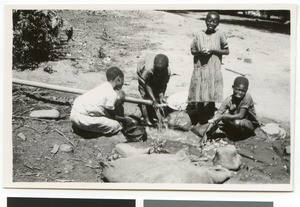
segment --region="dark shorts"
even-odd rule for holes
[[[251,121],[245,118],[243,119],[239,119],[232,121],[224,122],[220,122],[218,127],[228,135],[228,137],[234,137],[234,139],[236,139],[241,140],[249,137],[255,135],[254,131],[255,129],[255,127]]]

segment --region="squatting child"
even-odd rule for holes
[[[123,101],[125,96],[122,90],[121,91],[124,81],[124,74],[119,68],[115,67],[111,67],[107,69],[106,74],[107,81],[106,81],[95,88],[86,92],[82,95],[76,98],[72,107],[70,117],[73,127],[90,132],[93,132],[108,136],[113,135],[117,133],[122,129],[122,125],[120,124],[131,120],[128,118],[124,117]]]
[[[213,118],[208,122],[210,123],[206,133],[203,138],[203,142],[206,142],[207,137],[214,133],[218,127],[226,133],[228,137],[232,136],[239,139],[243,139],[248,137],[254,135],[254,129],[258,126],[258,122],[256,118],[256,114],[253,100],[250,94],[248,92],[249,82],[247,78],[241,76],[235,79],[232,87],[233,89],[233,94],[225,99]]]

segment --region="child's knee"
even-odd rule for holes
[[[237,119],[233,121],[232,124],[235,128],[245,129],[250,130],[254,130],[254,128],[251,122],[252,121],[250,121],[246,119]]]
[[[238,128],[242,126],[241,120],[239,119],[235,119],[237,120],[234,120],[232,124],[237,128]]]
[[[247,130],[248,131],[254,131],[254,127],[251,121],[247,119],[243,119],[241,120],[240,121],[240,126]]]
[[[122,128],[122,127],[119,122],[115,120],[110,120],[112,121],[108,124],[107,125],[109,133],[115,134],[115,133],[119,132]]]
[[[251,122],[252,121],[250,121],[246,119],[237,119],[239,120],[234,120],[232,123],[232,125],[234,129],[238,134],[243,135],[252,135],[254,132],[254,128]]]

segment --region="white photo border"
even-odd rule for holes
[[[5,37],[4,54],[4,137],[4,146],[3,151],[4,155],[3,170],[3,188],[40,189],[77,189],[86,190],[90,189],[113,190],[135,190],[176,191],[266,191],[271,192],[276,191],[293,191],[294,185],[294,160],[295,126],[295,98],[296,92],[295,88],[296,74],[296,16],[297,4],[205,4],[84,4],[64,4],[39,4],[31,5],[27,4],[21,5],[5,5],[5,17],[4,22],[5,26],[4,39]],[[58,9],[91,10],[151,10],[155,9],[182,10],[207,10],[211,9],[222,10],[252,10],[256,9],[261,10],[290,10],[291,14],[290,52],[291,56],[290,63],[291,67],[290,78],[290,108],[291,144],[292,148],[291,155],[291,171],[289,184],[174,184],[126,183],[79,183],[33,182],[13,182],[13,168],[12,157],[13,157],[12,142],[12,74],[11,70],[12,66],[12,38],[13,34],[12,23],[12,11],[15,9]]]

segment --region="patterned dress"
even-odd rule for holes
[[[198,55],[194,57],[194,69],[191,81],[189,92],[188,100],[191,104],[191,102],[223,102],[223,81],[221,69],[222,55]],[[195,35],[195,37],[191,45],[191,51],[196,52],[201,51],[203,48],[219,50],[222,49],[228,49],[227,39],[224,33],[216,29],[216,32],[211,34],[206,34],[204,30]]]

